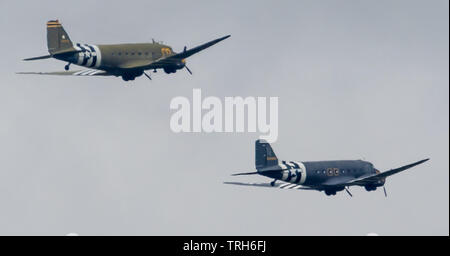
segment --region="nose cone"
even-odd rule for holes
[[[385,184],[386,178],[384,177],[380,179],[379,178],[378,185],[383,186]],[[382,171],[378,171],[380,170],[374,168],[376,174],[380,174],[381,172]]]
[[[177,62],[176,63],[177,69],[181,69],[185,67],[186,63],[185,59],[183,59]]]

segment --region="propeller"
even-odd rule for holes
[[[182,61],[184,65],[184,66],[188,72],[192,75],[193,74],[191,70],[186,66],[184,58]],[[187,49],[186,45],[185,47],[184,45],[183,53],[185,53]]]
[[[144,71],[144,75],[151,80],[152,80],[150,76],[151,75],[149,75],[145,72]]]
[[[186,70],[192,75],[193,74],[189,68],[185,65]]]
[[[385,186],[383,184],[383,188],[385,196],[386,198],[387,196],[387,194]]]
[[[352,197],[353,197],[349,190],[348,191],[348,187],[345,187],[346,192]]]

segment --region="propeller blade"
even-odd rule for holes
[[[353,197],[351,193],[350,192],[347,187],[345,189],[348,194],[352,197]]]
[[[385,197],[387,197],[387,194],[385,186],[383,186],[383,190],[384,190]]]
[[[193,74],[190,69],[186,66],[185,67],[190,74],[192,75]]]
[[[152,80],[150,76],[145,72],[144,71],[144,75],[151,80]]]

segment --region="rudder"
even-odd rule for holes
[[[264,140],[257,140],[255,143],[255,166],[257,170],[265,167],[278,165],[278,159],[272,148],[268,142]]]
[[[53,55],[54,54],[60,52],[74,50],[72,41],[70,39],[68,35],[58,20],[53,20],[48,22],[47,23],[47,37],[48,49],[49,53]]]

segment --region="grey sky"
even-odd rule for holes
[[[448,1],[178,1],[80,1],[76,3],[58,1],[0,1],[1,56],[0,65],[0,235],[61,235],[73,232],[85,235],[362,235],[373,232],[383,235],[449,235],[449,54]],[[429,157],[432,161],[387,179],[388,199],[380,190],[368,193],[362,188],[352,188],[353,199],[343,192],[332,198],[316,191],[295,191],[227,186],[222,181],[268,181],[259,177],[229,177],[230,172],[254,169],[254,141],[259,134],[173,134],[170,129],[170,100],[176,96],[192,97],[192,88],[201,88],[204,96],[279,96],[279,138],[273,146],[279,158],[289,160],[364,159],[373,162],[378,169],[385,170]],[[22,62],[22,58],[47,54],[45,21],[59,18],[73,41],[97,44],[162,40],[178,51],[227,34],[233,37],[187,60],[193,76],[182,70],[173,75],[156,73],[152,82],[142,77],[130,84],[114,78],[19,76],[16,71],[61,71],[65,63],[54,60]]]

